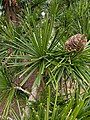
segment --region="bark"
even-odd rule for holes
[[[18,18],[17,14],[19,13],[20,8],[16,0],[3,0],[3,5],[8,22],[9,21],[13,21],[11,22],[17,23],[18,22]]]

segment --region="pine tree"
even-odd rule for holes
[[[8,119],[23,120],[38,120],[42,119],[47,120],[62,120],[89,119],[89,115],[90,111],[89,109],[90,79],[90,46],[89,42],[90,36],[90,0],[31,0],[29,1],[3,0],[3,7],[5,12],[0,18],[0,101],[2,104],[1,108],[2,110],[1,119],[4,120]]]

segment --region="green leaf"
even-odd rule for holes
[[[5,107],[3,111],[2,118],[5,119],[7,118],[9,112],[10,106],[14,96],[15,90],[16,89],[12,88],[9,93],[8,97],[6,101]]]
[[[69,103],[69,104],[64,107],[62,112],[61,113],[61,120],[65,120],[68,116],[72,109],[74,102],[74,98],[72,97]]]
[[[2,1],[4,0],[0,0],[0,7],[2,5]]]
[[[4,74],[0,71],[0,91],[8,89],[10,86],[10,85],[7,79]]]
[[[84,104],[84,100],[80,101],[80,102],[75,108],[70,116],[68,120],[74,120],[78,117],[77,116],[82,108]]]

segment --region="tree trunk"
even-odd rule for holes
[[[6,16],[8,21],[13,21],[11,22],[17,23],[18,22],[18,18],[17,14],[19,13],[20,8],[16,0],[3,0],[3,7],[5,11]]]

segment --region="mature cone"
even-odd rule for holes
[[[71,51],[82,51],[83,50],[85,46],[87,41],[87,37],[83,34],[77,34],[75,35],[70,37],[65,43],[65,49],[70,52]]]

